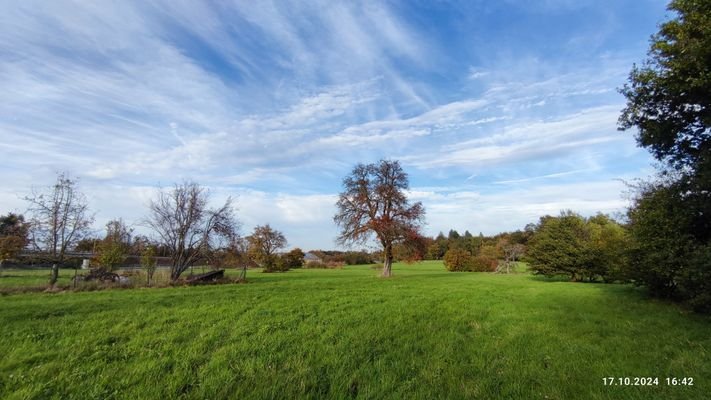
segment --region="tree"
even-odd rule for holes
[[[235,237],[229,242],[227,264],[242,268],[241,269],[238,281],[245,282],[246,280],[247,269],[252,262],[249,257],[249,243],[246,239],[239,237]]]
[[[626,252],[628,248],[627,233],[624,227],[606,215],[600,214],[586,219],[579,215],[567,210],[558,217],[545,216],[541,218],[527,249],[527,256],[531,269],[536,273],[545,275],[566,274],[574,281],[586,280],[591,281],[602,279],[607,282],[625,279],[627,264]]]
[[[74,247],[74,251],[79,252],[95,253],[103,239],[97,238],[88,237],[78,241]]]
[[[147,285],[150,286],[153,280],[153,278],[157,265],[157,261],[155,257],[155,247],[148,245],[143,248],[141,255],[140,262],[142,267],[146,271],[147,279]]]
[[[662,164],[659,181],[641,185],[628,215],[631,219],[631,278],[648,286],[653,294],[691,301],[698,310],[711,310],[711,286],[707,285],[711,271],[711,266],[704,255],[711,252],[711,2],[694,0],[673,0],[668,7],[676,16],[660,26],[659,32],[652,37],[647,61],[640,67],[634,66],[629,76],[629,83],[620,90],[628,101],[618,121],[621,130],[636,128],[636,138],[639,145],[648,149]],[[652,229],[653,225],[661,227],[656,234]],[[651,247],[648,243],[656,243],[661,247]],[[644,266],[654,260],[660,263]],[[662,236],[664,232],[673,236]]]
[[[432,244],[429,245],[428,250],[428,259],[439,260],[443,258],[448,248],[448,240],[441,231],[434,240]]]
[[[546,275],[565,274],[569,275],[571,280],[578,281],[591,277],[587,270],[591,260],[587,243],[589,239],[589,233],[583,217],[570,211],[561,213],[560,217],[542,217],[535,233],[529,244],[528,251],[528,258],[530,266],[534,273]]]
[[[498,270],[501,271],[505,268],[505,272],[509,273],[511,268],[517,260],[521,258],[525,252],[525,245],[518,243],[512,243],[507,239],[501,239],[497,245],[499,247],[502,249],[504,257],[504,261]]]
[[[502,250],[493,243],[488,244],[483,244],[479,247],[478,252],[472,259],[471,270],[479,272],[491,272],[495,271],[498,265],[498,261],[502,254]]]
[[[208,207],[210,192],[194,182],[187,181],[180,184],[176,184],[171,191],[160,191],[156,199],[150,202],[150,214],[143,223],[157,234],[158,242],[166,248],[171,259],[171,280],[176,281],[183,272],[208,253],[211,248],[219,246],[219,240],[225,241],[235,236],[238,226],[232,205],[232,201],[229,197],[220,208],[213,209]]]
[[[303,266],[304,262],[305,253],[299,248],[294,248],[294,249],[283,255],[283,261],[287,268],[299,268]]]
[[[383,277],[391,276],[393,257],[393,246],[397,243],[407,243],[409,238],[420,237],[419,230],[424,218],[425,211],[421,203],[409,204],[405,192],[409,187],[408,178],[398,161],[382,160],[374,164],[358,164],[343,181],[344,191],[340,194],[337,204],[337,213],[333,218],[340,230],[338,243],[344,245],[367,242],[374,235],[383,248]]]
[[[88,204],[86,198],[77,188],[77,181],[59,173],[56,183],[51,187],[41,189],[33,188],[31,195],[24,198],[30,203],[28,211],[32,217],[30,233],[32,242],[35,247],[45,251],[52,257],[53,263],[50,281],[50,285],[54,285],[58,277],[59,265],[63,262],[66,251],[88,234],[94,218],[89,212]]]
[[[129,253],[132,244],[131,241],[132,229],[128,227],[122,219],[108,221],[106,228],[107,232],[105,237],[99,244],[98,249],[99,253],[97,259],[101,267],[105,267],[112,271],[122,263],[124,262]]]
[[[246,237],[249,244],[249,254],[254,260],[264,268],[264,272],[271,272],[289,269],[276,257],[276,251],[287,246],[287,241],[284,235],[280,232],[271,228],[269,224],[262,226],[256,226],[251,236]]]
[[[0,267],[1,269],[5,260],[15,258],[28,243],[28,238],[29,224],[24,221],[24,217],[17,214],[9,213],[4,216],[0,216]]]
[[[707,285],[711,280],[711,269],[709,265],[709,246],[696,240],[690,228],[694,215],[679,197],[679,192],[674,183],[659,181],[652,183],[647,183],[640,188],[628,213],[630,234],[632,241],[630,256],[630,266],[629,275],[636,283],[644,285],[649,289],[651,294],[660,297],[689,301],[699,311],[711,311],[711,288]]]
[[[587,219],[587,224],[590,234],[590,241],[589,246],[592,259],[592,273],[599,275],[605,282],[624,281],[628,280],[629,261],[628,256],[630,247],[629,236],[627,229],[608,216],[603,214],[598,214]]]
[[[628,129],[634,127],[638,129],[637,140],[640,146],[647,147],[657,159],[668,163],[677,170],[690,169],[695,173],[702,173],[708,177],[711,152],[711,95],[711,2],[694,0],[673,0],[668,7],[677,17],[661,25],[658,33],[652,37],[649,57],[642,67],[633,66],[628,83],[620,90],[627,100],[627,104],[619,120],[620,129]]]

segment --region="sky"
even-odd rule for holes
[[[151,199],[177,182],[192,180],[210,189],[212,203],[217,206],[232,195],[245,236],[257,225],[268,223],[285,234],[291,247],[336,249],[335,203],[344,178],[357,164],[398,159],[410,177],[409,199],[422,202],[426,210],[425,233],[432,236],[453,229],[488,235],[522,228],[542,216],[570,209],[586,215],[623,212],[628,203],[625,182],[653,175],[652,156],[636,146],[634,131],[618,132],[617,120],[626,101],[617,91],[626,81],[633,64],[645,60],[650,37],[669,16],[663,0],[348,1],[0,1],[0,182],[0,214],[26,211],[24,197],[34,188],[50,186],[61,171],[75,177],[95,216],[95,231],[100,236],[107,221],[121,217],[141,232]]]

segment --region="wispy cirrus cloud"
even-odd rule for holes
[[[309,245],[331,248],[334,233],[330,213],[341,179],[355,163],[387,158],[400,158],[416,186],[427,203],[431,227],[455,223],[455,214],[477,213],[468,205],[484,201],[489,216],[470,221],[488,232],[509,227],[498,223],[505,207],[530,210],[526,218],[558,206],[609,209],[619,206],[610,184],[595,201],[557,201],[564,187],[584,192],[582,181],[606,182],[644,170],[650,159],[636,148],[631,135],[617,132],[615,122],[623,101],[614,89],[623,83],[630,65],[644,56],[647,37],[665,10],[647,6],[625,30],[615,23],[615,14],[638,7],[637,2],[608,2],[560,7],[504,2],[433,3],[267,2],[200,3],[185,1],[89,3],[68,1],[0,4],[0,144],[4,157],[0,174],[8,189],[0,197],[0,209],[23,211],[21,197],[30,184],[49,184],[58,170],[79,175],[100,221],[122,216],[136,220],[155,187],[190,178],[215,189],[220,196],[235,195],[246,226],[272,220],[294,235],[313,238]],[[513,186],[528,192],[514,194],[527,204],[511,199]],[[576,23],[557,25],[563,18]],[[573,40],[594,35],[593,41]]]

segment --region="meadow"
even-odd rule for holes
[[[647,298],[643,290],[627,285],[586,284],[547,280],[527,274],[448,273],[439,261],[395,265],[393,278],[384,279],[370,266],[349,266],[339,270],[293,270],[286,273],[264,274],[250,269],[248,283],[152,289],[142,288],[79,292],[5,294],[0,299],[0,399],[163,398],[274,398],[455,399],[459,398],[594,399],[704,399],[711,393],[711,320],[675,305]],[[3,271],[0,287],[20,286],[46,278],[47,271],[10,271]],[[657,377],[658,385],[645,386],[603,385],[603,378]],[[667,385],[666,378],[693,377],[693,386]],[[74,271],[63,271],[60,278],[68,282]]]

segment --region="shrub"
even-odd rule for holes
[[[315,260],[308,260],[310,261],[306,261],[303,267],[306,268],[311,268],[315,269],[320,268],[326,268],[326,264],[321,261]]]
[[[469,270],[477,272],[495,272],[498,265],[498,261],[497,259],[482,255],[472,257],[469,266]]]
[[[305,254],[300,248],[296,248],[282,256],[283,262],[287,268],[301,268],[304,263],[304,258]]]
[[[454,248],[447,251],[444,256],[444,264],[447,270],[451,272],[456,271],[469,271],[471,266],[472,258],[471,254],[467,251],[459,248]]]
[[[262,256],[263,268],[263,272],[267,273],[278,272],[285,272],[289,270],[289,265],[285,262],[284,258],[276,255],[271,255],[267,256]]]
[[[304,268],[317,269],[342,269],[346,262],[338,261],[330,261],[325,263],[321,261],[310,260],[305,263]]]

